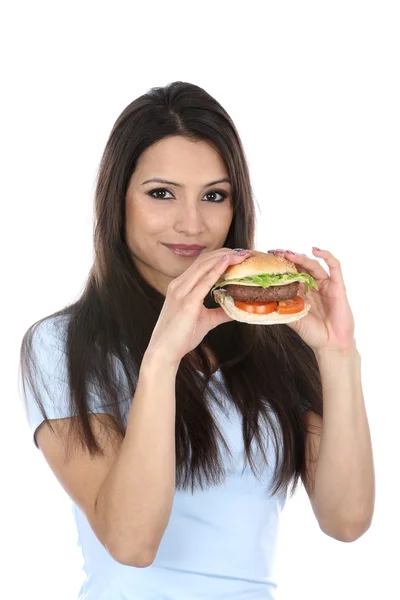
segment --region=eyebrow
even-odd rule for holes
[[[159,178],[154,178],[147,180],[140,185],[143,185],[152,182],[160,183],[165,184],[172,185],[178,187],[186,187],[181,184],[174,182],[169,181]],[[231,184],[231,182],[228,178],[224,178],[208,183],[203,187],[207,187],[221,183],[226,183]]]

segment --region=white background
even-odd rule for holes
[[[75,600],[83,576],[68,499],[32,442],[17,390],[18,357],[22,336],[30,324],[78,297],[92,261],[92,208],[96,169],[112,125],[126,105],[153,86],[161,86],[178,79],[202,86],[228,110],[239,130],[249,163],[252,182],[258,204],[257,249],[287,248],[311,255],[312,245],[331,250],[341,261],[356,324],[356,338],[362,358],[364,394],[370,423],[375,458],[377,493],[374,521],[369,531],[355,543],[343,544],[321,533],[303,488],[284,509],[278,559],[280,599],[335,600],[394,598],[397,593],[399,518],[398,504],[399,422],[398,220],[400,139],[399,42],[400,21],[397,2],[255,2],[49,2],[4,2],[1,21],[2,91],[1,99],[2,307],[1,381],[2,385],[1,498],[3,560],[0,595],[8,599]]]

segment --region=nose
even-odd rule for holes
[[[177,232],[186,234],[194,237],[204,231],[205,226],[201,208],[196,202],[196,204],[182,203],[177,212],[175,224],[175,229]]]

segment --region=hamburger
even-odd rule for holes
[[[311,306],[299,293],[300,283],[304,284],[304,297],[310,287],[317,290],[318,286],[312,276],[298,271],[294,263],[276,254],[253,251],[251,255],[239,264],[229,266],[211,290],[214,299],[232,319],[246,323],[267,325],[288,323],[303,318],[309,311]]]

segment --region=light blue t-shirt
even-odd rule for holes
[[[170,519],[153,564],[145,569],[122,565],[112,558],[97,539],[82,511],[73,503],[80,548],[83,556],[86,579],[81,589],[79,600],[214,600],[222,599],[249,600],[271,600],[275,598],[276,581],[274,573],[275,556],[280,514],[286,502],[286,493],[271,497],[268,490],[276,460],[272,438],[267,446],[268,466],[262,466],[260,481],[256,478],[245,460],[240,416],[226,394],[221,390],[224,409],[213,403],[213,410],[232,454],[231,459],[221,445],[221,451],[226,458],[227,477],[224,483],[201,491],[176,491]],[[63,347],[64,341],[51,321],[46,321],[38,327],[34,335],[34,349],[41,375],[39,382],[42,400],[50,419],[72,416],[68,408],[68,391],[66,373],[66,355]],[[43,420],[28,386],[27,391],[30,425],[34,433]],[[92,387],[90,393],[91,411],[106,412]],[[221,372],[217,371],[210,382],[210,387],[223,383]],[[124,413],[126,419],[130,408],[127,402]],[[120,380],[123,386],[123,373],[120,367]]]

